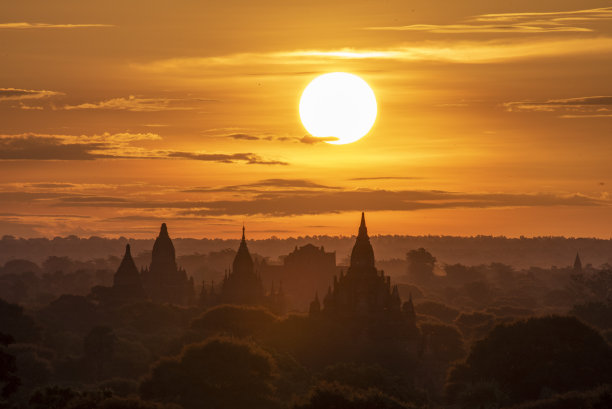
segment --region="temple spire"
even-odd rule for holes
[[[245,239],[245,227],[243,222],[242,233],[242,240],[244,243]]]
[[[373,249],[368,236],[364,213],[362,212],[358,235],[351,253],[351,266],[349,269],[350,272],[354,272],[356,268],[359,269],[367,269],[365,270],[360,270],[363,272],[368,271],[368,273],[373,271],[376,275]]]
[[[582,263],[578,252],[577,252],[574,263],[573,270],[576,272],[581,272],[582,270]]]
[[[366,224],[365,220],[365,216],[364,212],[362,212],[361,219],[358,236],[361,237],[366,237],[368,236]]]

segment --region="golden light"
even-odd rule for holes
[[[356,75],[342,72],[335,72],[317,76],[304,90],[300,100],[299,109],[301,121],[308,132],[315,137],[330,138],[337,138],[337,140],[325,140],[332,144],[347,144],[357,141],[368,133],[374,124],[377,114],[377,102],[373,91],[365,81]]]

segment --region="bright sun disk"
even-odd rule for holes
[[[342,72],[335,72],[317,76],[304,90],[300,100],[299,111],[301,120],[305,128],[312,136],[326,138],[336,138],[338,139],[325,141],[332,144],[347,144],[357,141],[368,133],[374,124],[377,114],[377,102],[373,91],[365,81],[356,75]]]

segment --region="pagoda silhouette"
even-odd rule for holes
[[[375,316],[383,314],[391,314],[404,318],[410,325],[415,325],[415,316],[411,298],[402,306],[401,300],[397,285],[391,286],[390,277],[385,275],[383,271],[376,270],[373,249],[369,239],[364,213],[362,213],[358,234],[351,253],[350,265],[346,273],[341,272],[340,277],[334,276],[333,282],[323,300],[322,307],[317,293],[310,306],[310,315],[322,314],[330,316]]]
[[[277,314],[283,314],[285,301],[282,286],[276,291],[273,285],[268,295],[265,293],[261,276],[255,268],[255,264],[247,246],[245,234],[245,228],[243,225],[242,232],[242,238],[237,252],[232,264],[232,268],[226,272],[218,293],[213,282],[207,291],[206,286],[203,282],[202,291],[200,297],[200,305],[204,307],[212,306],[220,304],[227,304],[261,306],[265,306]]]
[[[195,298],[195,294],[193,278],[188,278],[185,270],[177,266],[174,246],[169,236],[166,223],[162,223],[159,235],[155,241],[152,252],[152,260],[149,268],[146,268],[141,271],[141,278],[144,289],[151,301],[161,303],[168,303],[180,305],[190,305],[194,303]]]

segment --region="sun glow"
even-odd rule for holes
[[[365,81],[356,75],[340,72],[335,72],[321,75],[313,80],[305,89],[300,100],[299,111],[301,120],[305,128],[312,136],[324,138],[326,142],[333,144],[347,144],[357,141],[368,133],[374,124],[377,114],[377,102],[373,91]]]

